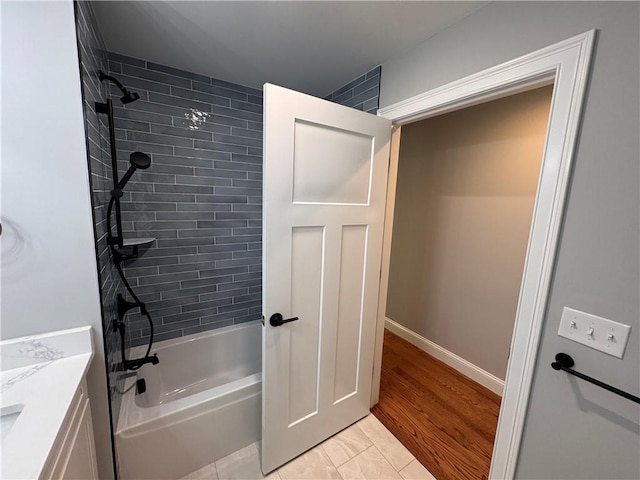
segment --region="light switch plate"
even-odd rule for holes
[[[624,351],[628,340],[631,327],[623,324],[600,317],[566,307],[564,307],[560,324],[558,335],[619,358],[623,357]]]

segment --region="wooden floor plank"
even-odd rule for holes
[[[501,399],[499,396],[385,329],[380,397],[379,402],[371,411],[438,480],[475,480],[488,478],[489,469]]]

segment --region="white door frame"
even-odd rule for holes
[[[490,473],[491,479],[506,479],[514,477],[548,296],[564,209],[564,205],[576,142],[595,35],[595,29],[553,45],[432,90],[379,110],[378,115],[386,117],[398,126],[554,83],[548,127],[518,305]],[[389,265],[398,162],[400,132],[396,131],[392,138],[391,160],[388,191],[375,354],[373,377],[372,405],[378,402]]]

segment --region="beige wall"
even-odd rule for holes
[[[388,317],[501,379],[505,378],[509,350],[547,126],[552,87],[545,87],[408,125],[402,131],[387,310]]]

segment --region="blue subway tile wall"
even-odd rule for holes
[[[324,99],[370,113],[376,114],[379,106],[379,97],[381,73],[381,66],[377,66],[365,74],[362,75],[331,93],[324,97]]]
[[[142,249],[139,258],[126,262],[125,273],[153,318],[155,327],[154,338],[159,341],[261,318],[262,206],[262,91],[135,58],[109,53],[109,71],[129,89],[140,94],[140,100],[115,109],[119,169],[121,174],[128,168],[128,157],[135,150],[151,155],[152,163],[148,170],[138,170],[127,185],[122,202],[123,229],[125,237],[156,237],[151,247]],[[127,319],[133,345],[146,344],[150,335],[147,319],[134,312]]]
[[[76,31],[78,43],[87,147],[88,153],[92,207],[93,211],[94,227],[103,324],[103,332],[98,332],[104,336],[105,356],[107,363],[111,418],[113,432],[118,421],[123,383],[122,373],[116,369],[121,360],[120,340],[111,327],[111,322],[117,317],[116,308],[116,298],[118,293],[124,293],[124,288],[116,272],[106,240],[106,210],[109,199],[112,182],[111,160],[110,156],[107,119],[105,115],[95,113],[95,103],[107,101],[108,90],[98,79],[98,70],[108,71],[108,59],[104,43],[100,34],[91,4],[87,2],[76,2]]]

